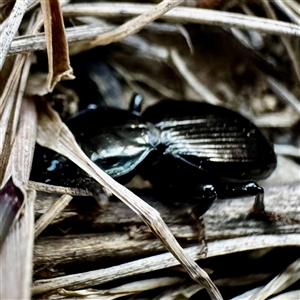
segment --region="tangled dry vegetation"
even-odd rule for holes
[[[223,0],[174,0],[131,2],[75,1],[1,0],[0,5],[0,143],[1,147],[0,166],[0,252],[0,299],[7,299],[201,299],[300,299],[300,198],[299,136],[300,122],[300,0],[247,1]],[[77,145],[72,135],[61,120],[75,113],[82,102],[93,97],[84,79],[90,76],[107,104],[127,109],[133,94],[139,93],[145,96],[142,109],[165,98],[204,101],[233,109],[246,116],[261,128],[273,143],[278,157],[278,167],[270,178],[260,183],[265,189],[266,210],[275,214],[272,221],[249,218],[252,201],[248,199],[217,201],[203,217],[202,223],[195,222],[190,213],[191,207],[185,204],[174,206],[154,199],[149,188],[142,190],[144,202],[132,192],[112,179],[88,160]],[[78,187],[54,186],[29,180],[36,142],[68,157],[105,188],[111,196],[108,203],[100,206],[91,195],[91,191]],[[137,177],[127,188],[140,188],[148,185]],[[95,67],[100,72],[91,72],[82,65]],[[200,231],[205,241],[199,242]]]

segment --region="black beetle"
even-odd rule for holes
[[[135,174],[139,173],[146,179],[150,180],[156,188],[176,201],[191,201],[200,205],[202,214],[208,209],[216,198],[223,199],[250,196],[256,196],[256,208],[263,211],[263,189],[253,181],[267,178],[276,167],[276,158],[273,148],[257,127],[241,115],[225,108],[204,103],[196,102],[165,100],[149,108],[140,116],[124,110],[113,108],[100,108],[88,110],[70,119],[67,123],[86,155],[108,174],[121,182],[128,182]],[[60,160],[56,158],[56,164],[52,161],[48,171],[55,170],[58,166],[64,168]]]

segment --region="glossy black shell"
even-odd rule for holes
[[[128,111],[111,108],[97,108],[99,109],[90,110],[78,115],[66,123],[76,138],[78,143],[89,158],[108,174],[113,177],[121,177],[134,170],[147,156],[155,148],[159,141],[159,132],[155,127],[145,123],[140,117],[133,114]]]
[[[161,130],[161,142],[164,146],[164,155],[169,155],[177,158],[211,176],[224,180],[240,181],[265,179],[272,173],[276,166],[276,157],[273,148],[257,127],[247,119],[235,112],[222,107],[219,107],[204,103],[181,101],[174,101],[170,100],[161,102],[147,109],[143,114],[144,119],[152,123]]]
[[[163,181],[169,176],[169,183],[175,176],[182,179],[191,178],[194,182],[225,181],[242,181],[264,179],[272,173],[276,166],[276,157],[272,147],[257,127],[248,120],[237,113],[230,110],[205,103],[169,100],[161,102],[147,109],[141,117],[120,109],[104,108],[86,111],[70,120],[67,124],[87,156],[112,177],[119,178],[135,170],[146,158],[150,152],[156,152],[156,158],[143,172],[146,178],[149,173],[149,179]]]

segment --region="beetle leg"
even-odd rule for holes
[[[189,187],[185,190],[187,202],[191,204],[196,204],[193,208],[192,213],[194,217],[196,220],[200,220],[200,219],[205,212],[211,207],[213,203],[217,198],[217,194],[216,190],[214,186],[210,184],[205,184],[203,185],[197,185],[197,187],[193,186]]]
[[[199,253],[200,253],[206,257],[207,255],[208,250],[206,240],[205,228],[205,224],[203,219],[203,215],[199,216],[199,211],[198,213],[197,208],[200,207],[201,209],[201,205],[197,205],[191,209],[190,214],[191,218],[195,221],[198,233],[198,239],[199,249]]]
[[[261,186],[258,194],[256,195],[254,204],[252,209],[255,214],[263,214],[265,213],[264,196],[264,190]]]
[[[254,182],[248,182],[244,183],[223,183],[216,185],[216,189],[218,196],[219,199],[225,199],[247,197],[255,196],[255,199],[252,211],[256,214],[264,214],[265,212],[264,199],[264,189],[256,183]]]
[[[203,214],[210,208],[213,203],[217,198],[217,194],[214,186],[209,184],[204,185],[199,185],[197,186],[195,195],[190,194],[190,199],[193,203],[197,202],[197,204],[192,208],[191,212],[191,216],[196,222],[197,227],[199,236],[198,235],[198,240],[200,248],[200,253],[206,258],[208,249],[206,241],[205,228],[205,224],[203,220]]]
[[[187,205],[190,208],[192,208],[193,218],[197,220],[211,207],[213,203],[217,198],[217,193],[214,186],[210,184],[188,184],[180,185],[180,183],[170,185],[153,185],[155,190],[159,193],[164,200],[161,200],[166,202],[170,201],[174,203],[179,203]]]

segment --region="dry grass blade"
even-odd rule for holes
[[[1,299],[26,299],[30,297],[30,286],[32,274],[33,225],[33,204],[35,197],[35,192],[27,192],[27,184],[29,177],[33,155],[33,151],[36,138],[36,113],[34,104],[29,100],[25,98],[22,104],[17,133],[13,143],[12,151],[9,156],[9,161],[5,176],[8,187],[5,194],[0,198],[1,210],[1,215],[0,222],[1,234],[0,247],[5,240],[0,257],[2,261],[1,280],[2,284],[0,289]],[[20,219],[16,222],[9,235],[6,238],[6,234],[13,223],[20,214],[22,206],[25,206],[24,213]],[[16,288],[15,282],[19,282]]]
[[[195,281],[201,284],[206,288],[212,299],[222,299],[221,295],[206,273],[190,258],[180,246],[166,225],[161,218],[158,212],[126,188],[118,183],[109,176],[90,161],[78,146],[73,136],[66,126],[61,121],[57,113],[56,113],[43,103],[39,101],[39,118],[38,135],[37,142],[43,146],[47,147],[67,157],[81,168],[103,186],[109,190],[141,217],[143,221],[147,224],[155,235],[162,241],[165,246],[180,262]]]
[[[208,243],[208,252],[207,257],[211,257],[229,254],[239,252],[260,249],[273,247],[294,246],[300,246],[300,234],[288,234],[286,235],[270,235],[252,236],[244,237],[233,239],[216,241],[214,242]]]
[[[23,17],[28,5],[28,0],[17,0],[11,13],[8,20],[5,25],[5,27],[0,34],[0,70],[1,70],[5,60],[6,56],[7,53],[12,41],[15,36]]]
[[[127,284],[110,289],[107,293],[113,294],[116,293],[137,293],[142,291],[154,289],[160,287],[167,286],[175,284],[178,284],[183,281],[183,279],[179,277],[165,277],[161,278],[156,278],[138,281]]]
[[[163,246],[150,235],[148,229],[140,225],[142,221],[121,203],[112,200],[109,207],[93,220],[92,225],[94,229],[113,224],[117,225],[128,224],[135,225],[140,229],[133,238],[126,232],[117,232],[90,234],[70,234],[62,237],[50,236],[39,238],[34,249],[35,256],[34,260],[35,268],[39,268],[54,263],[58,265],[74,264],[84,261],[105,261],[108,257],[121,258],[130,253],[130,257],[137,257],[153,255],[163,251]],[[249,220],[246,215],[251,208],[251,202],[244,199],[236,199],[232,201],[217,201],[204,217],[205,235],[207,241],[229,239],[233,239],[231,243],[235,242],[237,237],[254,236],[250,239],[239,240],[239,247],[233,248],[227,243],[219,243],[219,248],[214,243],[215,251],[209,243],[208,255],[223,255],[226,248],[230,251],[246,250],[245,245],[250,250],[256,247],[281,246],[295,245],[296,237],[300,235],[300,226],[278,223],[275,229],[259,220]],[[147,199],[147,202],[158,210],[174,235],[178,238],[193,241],[198,241],[199,233],[193,225],[195,225],[188,214],[184,215],[186,209],[176,209],[161,205]],[[266,188],[266,207],[280,213],[284,213],[289,216],[299,216],[299,188],[297,183],[290,185],[285,185],[280,188]],[[52,201],[36,200],[36,211],[40,214],[46,211],[52,205]],[[61,218],[78,215],[76,211],[69,209]],[[239,221],[239,226],[235,226],[237,221],[232,218],[232,210]],[[288,200],[288,206],[283,200],[283,193]],[[244,246],[241,241],[248,241]],[[86,220],[88,216],[82,216]],[[200,245],[197,250],[200,252]],[[284,239],[285,235],[289,237]]]
[[[289,156],[297,158],[300,158],[300,152],[298,147],[286,145],[278,145],[274,144],[274,148],[277,155]]]
[[[140,72],[135,73],[134,71],[130,73],[128,72],[117,63],[115,61],[111,61],[112,65],[130,86],[137,91],[140,91],[139,87],[135,83],[135,81],[143,82],[145,83],[154,89],[159,90],[159,91],[164,97],[174,99],[180,99],[181,97],[180,95],[179,97],[177,92],[172,89],[167,86],[166,86],[160,81],[150,75],[144,74]],[[142,89],[140,92],[144,92]],[[166,51],[162,51],[160,52],[164,52]],[[167,50],[166,53],[168,53]]]
[[[32,9],[37,6],[40,2],[40,0],[31,0],[28,6],[27,11],[31,10]]]
[[[35,106],[32,100],[24,97],[22,103],[20,114],[20,119],[19,119],[17,135],[13,145],[12,154],[10,158],[12,161],[12,174],[13,180],[17,187],[25,194],[28,187],[28,182],[31,169],[32,161],[34,153],[34,148],[36,139],[37,117],[36,113]]]
[[[30,299],[31,295],[32,269],[33,238],[34,228],[33,229],[34,220],[34,206],[35,192],[30,191],[24,207],[24,213],[22,216],[12,229],[3,246],[0,253],[0,279],[1,283],[0,294],[0,299]]]
[[[289,8],[288,4],[281,0],[273,0],[274,3],[295,23],[299,25],[300,25],[300,17],[295,14],[292,9]]]
[[[271,89],[284,101],[296,110],[299,115],[300,115],[300,101],[291,93],[287,90],[285,86],[282,85],[279,81],[272,77],[268,77],[267,80],[269,84]]]
[[[187,81],[189,85],[191,85],[195,91],[199,94],[200,98],[200,99],[204,99],[209,103],[213,104],[214,105],[220,105],[222,102],[208,89],[200,82],[194,74],[190,71],[186,65],[186,63],[182,57],[180,55],[176,49],[171,49],[171,55],[172,61],[180,74]]]
[[[268,284],[261,290],[257,293],[256,293],[249,299],[252,300],[261,299],[265,299],[272,295],[280,292],[290,286],[294,283],[300,279],[300,259],[298,259],[289,266],[288,267],[284,272],[276,277]]]
[[[114,294],[110,295],[109,290],[99,290],[101,291],[93,290],[87,290],[71,291],[63,289],[60,289],[57,294],[52,294],[51,296],[51,300],[58,299],[68,299],[72,298],[74,299],[76,297],[82,299],[88,299],[107,300],[111,300],[120,298],[131,295],[134,293],[127,292]]]
[[[14,4],[14,1],[12,0],[2,0],[0,3],[0,33],[2,30],[1,25],[3,25],[3,23],[7,17],[8,17],[10,13],[13,8]]]
[[[65,30],[62,16],[60,8],[60,4],[58,0],[54,0],[50,1],[41,1],[41,5],[43,13],[48,57],[48,63],[49,67],[48,80],[47,84],[49,91],[52,91],[56,83],[63,79],[73,79],[73,72],[69,62],[69,57],[68,46],[65,34]]]
[[[46,50],[46,42],[44,34],[38,34],[36,35],[27,35],[16,38],[13,42],[9,51],[9,54],[13,54],[21,52],[35,51],[40,50]],[[112,29],[111,27],[107,28],[103,28],[98,26],[80,26],[73,28],[67,28],[66,31],[67,39],[68,43],[87,40],[94,38],[100,34],[110,31]]]
[[[34,284],[32,291],[34,296],[56,290],[60,288],[78,289],[101,284],[104,283],[129,276],[142,274],[179,265],[179,263],[170,253],[166,253],[142,259],[105,269],[76,274],[43,280],[37,280]],[[252,236],[240,238],[218,241],[208,243],[208,250],[207,257],[211,257],[223,255],[262,248],[290,246],[300,246],[300,234],[291,234],[289,235],[272,235]],[[191,258],[195,260],[203,258],[203,255],[199,253],[199,246],[193,246],[195,247],[186,248],[185,251]]]
[[[66,236],[49,236],[40,238],[36,241],[34,262],[36,268],[53,263],[62,265],[74,263],[75,264],[81,261],[94,261],[105,260],[110,257],[121,258],[130,253],[131,257],[137,257],[153,255],[163,251],[163,246],[149,234],[149,229],[141,225],[141,219],[121,202],[111,200],[109,206],[97,216],[90,220],[86,214],[82,218],[91,222],[94,229],[108,226],[112,224],[118,226],[126,224],[134,225],[140,229],[133,239],[127,232],[117,232],[90,234],[70,234]],[[248,247],[255,249],[256,243],[263,247],[288,244],[294,240],[290,237],[286,240],[282,239],[285,235],[300,234],[300,226],[296,224],[277,223],[276,229],[260,220],[253,220],[246,217],[253,204],[245,199],[235,199],[226,201],[218,200],[203,217],[203,223],[205,227],[206,241],[229,239],[248,236],[253,236],[247,243]],[[299,187],[298,182],[277,187],[266,188],[265,202],[267,209],[292,217],[299,217]],[[195,227],[192,219],[186,212],[186,208],[175,208],[147,199],[147,202],[158,210],[176,238],[198,241],[199,233]],[[36,199],[36,213],[42,216],[53,204],[54,200],[46,199]],[[54,222],[59,222],[71,216],[78,215],[78,210],[70,208],[62,214],[60,219]],[[236,212],[235,216],[239,221],[239,226],[236,226],[236,219],[232,217],[232,211]],[[215,253],[222,253],[223,246]],[[209,255],[213,249],[208,248]],[[263,240],[259,236],[264,236]],[[255,236],[259,237],[256,241]]]
[[[187,23],[185,22],[204,24],[218,26],[232,26],[244,29],[250,29],[271,34],[285,35],[300,36],[300,26],[286,22],[272,20],[264,18],[250,16],[246,16],[241,14],[204,9],[184,7],[177,7],[160,17],[165,20]],[[64,15],[85,15],[107,17],[118,16],[129,17],[142,14],[153,8],[153,5],[146,4],[116,3],[100,3],[96,4],[79,4],[67,5],[63,10]]]
[[[104,261],[112,257],[117,258],[121,258],[129,254],[133,257],[147,256],[157,254],[163,251],[163,246],[152,238],[146,239],[149,233],[139,234],[139,237],[145,240],[136,240],[128,238],[128,234],[110,233],[111,234],[85,235],[80,235],[61,237],[57,237],[39,238],[34,249],[34,263],[36,268],[50,266],[54,263],[60,266],[73,263],[74,264],[85,261],[91,262],[100,260]],[[256,242],[263,242],[259,247],[278,246],[299,246],[299,242],[297,243],[296,238],[300,238],[300,234],[292,234],[286,233],[287,238],[283,239],[278,235],[265,235],[261,236],[270,240],[265,242],[261,237],[244,240],[233,239],[231,242],[232,244],[237,241],[247,242],[247,244],[234,248],[228,244],[218,243],[220,244],[209,244],[208,255],[210,257],[221,255],[230,254],[233,250],[238,252],[257,249]],[[197,240],[198,236],[196,231],[189,232],[189,229],[181,225],[179,229],[185,232],[185,237],[189,239]],[[170,226],[171,231],[180,238],[184,238],[176,228]],[[150,270],[145,269],[144,273],[159,269],[154,264]],[[224,245],[228,248],[221,249]],[[198,245],[198,253],[201,251]],[[98,283],[102,283],[100,277]],[[88,285],[81,287],[88,287]]]
[[[0,172],[0,186],[4,186],[2,185],[5,184],[4,176],[6,171],[6,167],[8,163],[16,133],[17,128],[24,89],[26,83],[30,65],[31,63],[31,56],[18,55],[15,61],[14,65],[4,89],[0,99],[0,129],[1,127],[0,136],[0,151],[1,155],[0,160],[1,167]]]
[[[143,12],[142,14],[135,18],[125,23],[114,30],[110,32],[103,34],[99,36],[92,42],[93,46],[106,45],[110,44],[110,43],[118,41],[127,36],[136,33],[146,26],[146,25],[160,17],[170,10],[177,6],[183,2],[183,0],[175,0],[171,1],[167,0],[164,0],[156,6],[152,7],[147,11]]]
[[[63,195],[63,196],[59,198],[49,210],[36,221],[35,226],[35,238],[46,228],[61,211],[69,204],[72,199],[73,198],[69,195]]]
[[[296,0],[292,0],[287,2],[286,1],[286,5],[288,5],[293,12],[298,16],[300,16],[300,5]]]
[[[294,290],[296,291],[292,291],[281,294],[274,297],[270,298],[270,300],[291,300],[300,299],[300,290]]]
[[[16,217],[20,212],[26,193],[35,142],[36,126],[36,115],[35,106],[27,99],[23,101],[23,105],[21,105],[24,89],[28,74],[31,61],[31,54],[26,57],[21,57],[17,62],[16,71],[22,69],[22,76],[19,78],[13,76],[14,80],[10,87],[4,95],[4,103],[8,104],[2,107],[4,111],[0,121],[0,126],[4,129],[1,131],[2,143],[2,149],[0,162],[1,164],[1,195],[0,204],[1,208],[0,213],[1,232],[0,245],[2,244],[9,229]],[[12,75],[17,76],[13,69]]]
[[[297,77],[298,81],[299,84],[300,82],[300,68],[299,66],[300,62],[299,57],[299,53],[298,56],[296,52],[293,48],[291,44],[291,41],[285,36],[281,36],[282,43],[285,47],[288,54],[293,65],[294,71]],[[272,7],[268,2],[264,2],[263,4],[270,18],[276,20],[278,19],[276,14]],[[276,3],[281,3],[281,1],[276,1]],[[281,5],[280,8],[283,8]]]
[[[262,289],[262,287],[258,287],[256,288],[255,288],[246,292],[231,299],[232,300],[249,300],[253,294],[254,294],[258,292]]]
[[[287,106],[285,109],[280,112],[278,112],[270,113],[258,116],[254,116],[256,117],[252,119],[258,127],[267,127],[265,128],[272,127],[285,128],[294,126],[299,120],[299,116],[298,112],[294,111],[296,110],[290,106]],[[283,92],[282,90],[280,94],[284,93]]]
[[[178,299],[187,300],[189,299],[199,291],[201,290],[201,286],[200,288],[199,285],[193,284],[185,284],[185,283],[181,285],[176,287],[176,290],[173,290],[169,292],[165,292],[158,298],[157,296],[156,300],[176,300]]]

